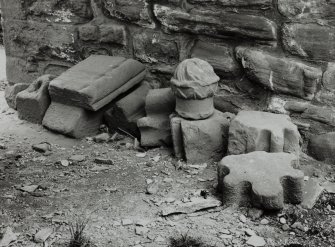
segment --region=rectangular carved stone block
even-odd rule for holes
[[[48,129],[61,134],[72,137],[77,138],[82,138],[88,136],[94,135],[98,133],[100,125],[102,124],[103,116],[103,110],[95,112],[86,110],[78,107],[65,105],[57,102],[52,102],[45,115],[42,124]]]
[[[144,65],[132,59],[128,59],[121,57],[102,56],[94,55],[76,65],[51,82],[49,87],[49,91],[52,101],[84,108],[90,110],[96,111],[112,101],[114,99],[121,94],[127,91],[139,83],[144,79],[146,73]]]

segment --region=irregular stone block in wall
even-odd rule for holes
[[[283,43],[285,47],[290,53],[306,58],[313,60],[329,61],[333,61],[335,58],[335,27],[316,24],[309,24],[291,23],[289,24],[285,24],[282,31],[283,35]]]
[[[331,132],[325,134],[312,136],[310,139],[308,146],[308,152],[311,156],[320,161],[324,161],[329,162],[333,164],[335,161],[335,132]]]
[[[17,108],[19,118],[34,123],[42,123],[42,121],[46,111],[51,103],[50,98],[48,91],[48,87],[50,82],[54,77],[50,75],[44,75],[35,81],[25,90],[19,93],[16,98]]]
[[[300,140],[301,138],[297,126],[292,123],[289,116],[285,115],[254,111],[240,111],[231,123],[229,131],[229,138],[228,153],[235,155],[257,151],[276,152],[285,152],[299,154],[300,150]]]
[[[92,56],[76,65],[51,82],[49,87],[49,91],[52,101],[59,102],[64,104],[82,107],[89,110],[97,110],[109,103],[119,95],[127,91],[142,81],[146,74],[144,65],[139,62],[132,59],[128,59],[121,57],[103,56],[95,55],[97,56]]]
[[[95,112],[86,110],[78,107],[65,105],[56,102],[52,102],[45,115],[42,124],[48,129],[55,132],[68,136],[76,138],[80,138],[97,134],[99,132],[99,128],[102,123],[103,117],[103,112],[102,110]]]
[[[154,12],[156,17],[167,30],[175,32],[190,32],[196,34],[203,34],[218,37],[225,37],[230,36],[265,41],[275,41],[277,38],[276,27],[275,23],[265,17],[240,14],[224,13],[220,10],[214,11],[203,11],[194,9],[190,12],[186,12],[179,8],[174,8],[157,4],[154,4]]]
[[[261,151],[246,154],[227,156],[219,163],[218,172],[218,188],[223,194],[223,201],[227,204],[236,204],[242,206],[246,205],[250,203],[257,207],[272,210],[277,210],[282,209],[285,203],[297,204],[302,202],[303,198],[304,172],[294,169],[299,163],[299,158],[293,154],[283,153],[269,153]]]
[[[155,22],[151,18],[149,8],[149,3],[145,0],[131,0],[133,1],[125,0],[103,0],[104,7],[108,12],[111,17],[117,18],[123,21],[131,22],[144,27],[151,28],[156,28]]]
[[[302,118],[310,119],[329,125],[335,127],[335,111],[333,108],[329,107],[323,107],[319,106],[309,105],[306,110],[305,109],[301,115]]]
[[[211,5],[215,5],[225,7],[253,7],[255,6],[260,8],[260,7],[264,8],[265,7],[269,7],[272,5],[272,1],[270,0],[189,0],[187,1],[191,4],[206,5],[206,6]]]
[[[239,47],[236,50],[236,54],[242,65],[249,79],[262,85],[275,92],[288,94],[300,97],[309,100],[313,99],[317,86],[321,82],[322,74],[322,70],[319,68],[310,66],[302,62],[282,57],[259,50],[249,48]]]
[[[240,71],[240,67],[236,60],[235,60],[233,52],[233,48],[227,45],[218,45],[211,43],[202,41],[198,41],[191,51],[191,56],[192,58],[196,57],[206,61],[213,66],[214,69],[217,74],[226,78],[230,78],[234,77],[238,75]]]
[[[176,115],[171,117],[172,134],[175,154],[176,157],[180,159],[186,159],[188,163],[202,163],[212,159],[218,161],[226,154],[228,141],[228,133],[230,122],[234,115],[229,113],[224,113],[217,111],[209,118],[204,120],[198,120],[194,121],[190,120],[186,120]]]
[[[134,35],[133,40],[134,54],[136,58],[143,62],[150,63],[156,63],[160,62],[168,64],[175,64],[179,62],[179,53],[178,44],[175,37],[173,37],[159,33],[149,32],[142,32]]]
[[[105,112],[104,117],[106,123],[111,130],[116,130],[119,128],[128,132],[138,138],[141,137],[137,126],[137,120],[146,116],[145,109],[145,100],[148,93],[150,89],[149,83],[143,83],[140,86],[126,96],[115,103],[110,109]]]
[[[165,88],[161,89],[156,89],[150,90],[146,98],[146,106],[145,106],[147,117],[142,118],[137,121],[137,125],[140,130],[141,136],[141,145],[145,147],[154,147],[164,145],[170,146],[172,144],[171,129],[169,116],[174,112],[175,106],[175,98],[170,88]]]
[[[326,70],[323,75],[323,79],[322,86],[321,90],[317,93],[316,98],[319,102],[330,105],[331,106],[335,104],[335,63],[331,62],[330,64],[329,62]]]
[[[16,109],[17,108],[16,101],[17,94],[22,91],[26,89],[29,85],[30,84],[22,83],[18,83],[16,84],[11,86],[7,86],[5,90],[5,98],[8,105],[10,107],[14,109]]]
[[[313,18],[318,19],[334,19],[335,15],[335,4],[333,1],[325,0],[307,0],[309,1],[303,0],[278,0],[278,8],[281,14],[288,18],[303,19],[309,19]]]
[[[28,14],[30,18],[34,19],[38,19],[46,22],[65,23],[85,23],[93,18],[93,13],[90,2],[92,0],[69,0],[65,1],[49,0],[50,1],[42,0],[38,0],[33,2],[32,2],[30,6],[26,7],[28,10]]]

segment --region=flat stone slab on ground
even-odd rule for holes
[[[303,198],[304,176],[303,172],[294,168],[299,162],[299,158],[293,154],[283,153],[269,153],[261,151],[238,155],[234,155],[223,158],[218,167],[218,188],[223,194],[223,199],[224,203],[229,204],[245,205],[251,203],[256,207],[271,210],[283,209],[284,203],[290,203],[297,204],[302,202]]]
[[[50,98],[48,91],[48,87],[50,82],[54,77],[50,75],[45,75],[40,77],[35,81],[26,89],[17,94],[16,99],[16,104],[19,118],[34,123],[42,123],[45,113],[51,103]]]
[[[303,208],[310,209],[312,209],[316,203],[322,193],[324,189],[321,185],[320,187],[319,181],[315,179],[309,179],[309,180],[305,182],[305,184],[303,192],[303,200],[301,204]]]
[[[122,57],[118,57],[97,55],[93,55],[74,66],[62,74],[51,82],[49,87],[49,91],[52,101],[59,102],[68,105],[80,107],[90,110],[96,111],[109,103],[118,96],[123,93],[124,93],[143,80],[146,74],[145,66],[139,62],[132,59],[127,59]]]
[[[257,111],[240,111],[231,123],[229,131],[229,138],[228,153],[235,155],[256,151],[277,152],[285,152],[299,154],[300,150],[300,134],[296,125],[292,123],[289,116],[281,114],[276,114]]]
[[[48,129],[61,134],[72,137],[76,138],[80,138],[97,134],[103,119],[103,109],[96,112],[85,110],[85,109],[73,106],[64,105],[60,103],[52,102],[45,115],[42,124]]]

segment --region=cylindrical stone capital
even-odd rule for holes
[[[214,102],[213,97],[208,98],[199,100],[195,99],[195,100],[184,99],[177,97],[176,98],[176,112],[182,117],[186,119],[197,120],[206,119],[213,115],[214,111]]]

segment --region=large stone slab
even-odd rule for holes
[[[289,116],[281,114],[277,114],[255,111],[240,111],[231,123],[229,131],[229,138],[228,153],[235,155],[257,151],[263,151],[276,153],[279,152],[283,152],[299,154],[300,150],[300,140],[301,138],[297,126],[292,123]]]
[[[52,102],[45,114],[42,124],[43,126],[52,131],[68,136],[75,138],[81,138],[94,135],[99,132],[99,128],[102,123],[103,117],[103,110],[95,112],[86,110],[78,107],[65,105],[57,102]]]
[[[302,202],[303,198],[304,172],[295,169],[299,163],[299,158],[293,154],[283,153],[269,153],[262,151],[258,151],[247,154],[227,156],[219,163],[218,170],[218,188],[223,194],[223,200],[225,204],[235,204],[243,206],[250,203],[257,207],[272,210],[277,210],[282,209],[285,203],[290,203],[297,204]]]
[[[325,161],[331,163],[335,163],[335,132],[332,132],[320,135],[315,135],[311,137],[308,146],[308,152],[311,156],[320,161]]]
[[[219,111],[216,111],[210,118],[203,120],[196,120],[196,121],[184,119],[176,115],[171,115],[171,124],[173,141],[175,156],[179,159],[184,159],[189,163],[202,163],[211,160],[219,161],[227,152],[229,126],[234,115],[229,113],[223,113]]]
[[[154,4],[154,13],[159,22],[169,31],[180,32],[190,32],[196,34],[204,34],[216,37],[221,37],[230,36],[243,38],[247,38],[264,41],[275,41],[277,37],[276,27],[275,23],[265,17],[241,14],[228,13],[222,13],[222,10],[212,11],[204,11],[194,8],[187,12],[179,8],[170,7],[158,4]]]
[[[289,23],[284,25],[282,30],[283,36],[283,43],[285,48],[291,53],[311,60],[332,61],[335,59],[335,29],[333,26],[314,24]]]
[[[90,110],[96,111],[109,103],[118,96],[139,83],[144,79],[146,73],[144,65],[132,59],[128,59],[121,57],[117,57],[98,55],[93,55],[73,67],[52,81],[49,87],[49,91],[52,101],[59,102],[65,104],[84,108]]]
[[[172,143],[171,129],[169,116],[174,112],[176,101],[171,89],[169,88],[164,88],[162,89],[156,89],[150,90],[146,98],[146,103],[145,107],[147,116],[138,120],[137,125],[140,131],[141,135],[141,145],[145,147],[155,147],[164,145],[169,147]]]
[[[199,40],[195,45],[192,50],[191,55],[192,59],[194,57],[199,58],[206,61],[211,65],[212,65],[216,73],[224,78],[230,78],[234,77],[238,75],[240,71],[240,67],[236,60],[235,61],[234,55],[233,48],[228,45],[219,45]]]
[[[143,83],[133,91],[126,96],[115,103],[110,109],[105,112],[104,117],[106,123],[110,130],[115,130],[120,129],[125,131],[133,135],[138,138],[140,138],[140,134],[137,125],[137,121],[141,118],[146,117],[145,106],[145,100],[148,93],[150,89],[149,83]]]
[[[205,6],[215,5],[225,7],[252,7],[257,6],[258,8],[263,7],[261,8],[269,7],[272,5],[272,1],[270,0],[189,0],[187,1],[192,4],[207,5]]]
[[[309,100],[313,99],[317,86],[321,82],[322,76],[322,70],[319,68],[310,66],[302,62],[282,57],[259,50],[250,48],[239,47],[236,50],[237,57],[241,62],[249,79],[264,86],[270,90],[275,92],[288,94],[300,97]]]
[[[17,94],[16,101],[17,109],[19,118],[34,123],[42,123],[44,115],[48,108],[51,102],[50,97],[48,92],[48,88],[50,81],[55,78],[51,75],[45,75],[40,77],[35,81],[25,90]]]

